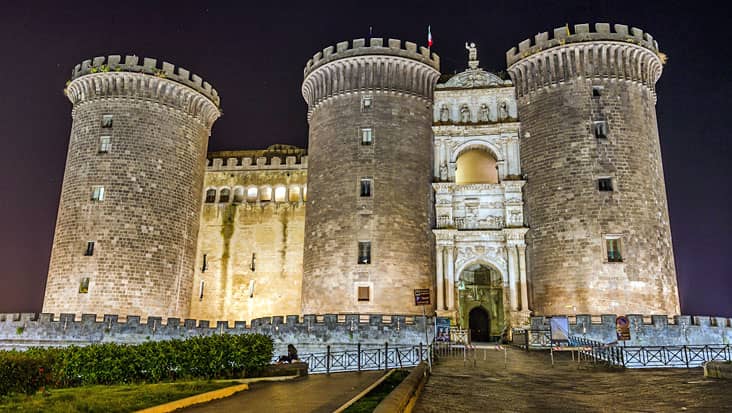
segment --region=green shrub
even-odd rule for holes
[[[16,392],[32,393],[43,386],[70,387],[81,385],[144,382],[156,382],[181,378],[234,378],[257,375],[270,361],[273,353],[273,343],[270,337],[258,334],[230,335],[225,334],[203,337],[193,337],[186,340],[151,341],[136,345],[108,343],[95,344],[83,347],[73,346],[62,348],[35,348],[22,352],[0,352],[0,395]]]

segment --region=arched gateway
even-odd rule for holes
[[[479,263],[466,266],[460,274],[457,287],[458,293],[458,315],[461,320],[461,325],[468,327],[471,331],[473,341],[491,341],[497,339],[507,325],[504,308],[504,291],[501,273],[493,267]]]

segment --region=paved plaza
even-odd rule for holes
[[[548,352],[527,352],[515,349],[508,349],[506,365],[503,352],[477,350],[475,365],[471,362],[465,363],[462,356],[442,358],[433,368],[433,372],[414,410],[418,413],[473,412],[725,412],[732,411],[732,381],[704,378],[702,369],[622,369],[597,366],[585,361],[578,365],[566,352],[558,355],[556,364],[552,368]]]

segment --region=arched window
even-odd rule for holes
[[[300,194],[300,188],[297,186],[291,186],[289,190],[289,202],[293,202],[294,203],[299,202],[301,197]]]
[[[462,184],[489,183],[498,183],[498,176],[496,160],[490,152],[477,148],[475,149],[470,149],[464,152],[458,157],[456,165],[456,184]]]
[[[286,197],[287,191],[286,187],[279,187],[275,188],[275,202],[285,202],[287,201]]]
[[[234,195],[233,202],[235,203],[239,203],[243,202],[244,196],[244,188],[240,187],[236,187],[234,191]]]
[[[272,191],[271,187],[263,187],[262,189],[261,187],[260,197],[260,201],[264,202],[268,202],[272,200]]]
[[[216,200],[216,189],[212,188],[211,188],[206,191],[206,195],[205,202],[208,203],[214,203]]]
[[[247,189],[247,202],[251,203],[255,203],[257,200],[258,194],[259,192],[257,187],[251,187]]]
[[[223,188],[220,192],[219,199],[219,203],[228,203],[230,198],[230,190],[227,188]]]

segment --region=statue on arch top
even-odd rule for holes
[[[466,42],[465,45],[466,50],[468,50],[468,65],[470,69],[477,69],[479,64],[479,62],[477,59],[477,48],[475,44],[476,43],[470,42],[471,43]]]

